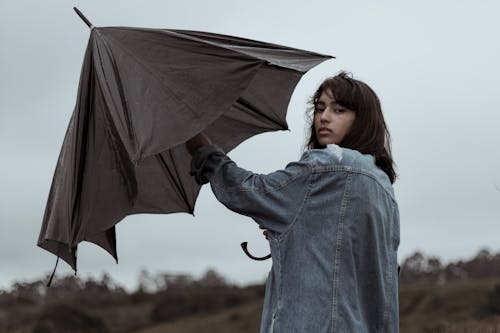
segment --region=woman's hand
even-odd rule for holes
[[[259,228],[263,230],[263,234],[267,241],[269,239],[268,236],[268,230],[262,226],[259,226]]]
[[[210,139],[207,135],[202,132],[201,132],[195,136],[187,141],[186,144],[187,149],[190,154],[191,155],[195,154],[194,153],[197,149],[202,147],[202,146],[211,144],[211,140]]]

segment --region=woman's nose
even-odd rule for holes
[[[329,120],[329,109],[327,108],[321,113],[321,117],[320,118],[322,122],[329,122],[330,118]]]

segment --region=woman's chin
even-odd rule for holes
[[[336,144],[335,140],[330,140],[324,139],[322,140],[318,140],[319,144],[324,147],[325,147],[329,144]]]

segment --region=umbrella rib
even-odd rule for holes
[[[188,35],[204,42],[208,42],[206,40],[199,37],[192,36],[194,34],[219,41],[221,42],[209,42],[218,45],[222,44],[225,48],[233,49],[226,45],[235,45],[236,47],[241,46],[246,47],[250,44],[252,45],[249,47],[262,48],[271,48],[276,50],[285,51],[292,51],[320,57],[335,58],[334,56],[322,54],[320,53],[283,45],[272,43],[241,37],[226,35],[217,33],[213,33],[201,31],[188,30],[168,29],[160,29],[163,31],[167,30],[170,32],[175,32],[184,35]],[[226,42],[229,40],[232,42],[230,43]]]
[[[117,65],[114,59],[113,54],[106,43],[103,43],[105,51],[107,52],[111,65],[113,72],[117,79],[116,82],[121,104],[123,111],[123,115],[125,119],[125,123],[130,140],[135,150],[137,141],[134,129],[128,112],[129,108],[122,85],[117,82],[121,82],[120,74],[118,70]],[[103,65],[101,61],[101,66],[104,67],[104,63]],[[99,48],[97,50],[100,56]],[[109,90],[110,88],[105,80]]]
[[[178,96],[174,89],[166,82],[162,81],[160,77],[156,73],[156,72],[144,63],[139,60],[135,55],[122,45],[121,41],[114,38],[112,36],[108,37],[107,36],[108,44],[110,39],[112,39],[116,46],[120,48],[122,51],[135,60],[137,65],[139,65],[149,73],[153,79],[157,81],[160,87],[164,88],[163,91],[167,93],[172,95],[176,100],[178,102],[184,105],[188,108],[194,113],[196,113],[196,111],[192,106],[185,102],[185,100]]]
[[[187,196],[184,190],[176,180],[172,172],[168,166],[165,160],[161,154],[158,154],[159,157],[162,164],[168,173],[174,184],[179,194],[180,194],[184,201],[190,212],[191,213],[193,212],[193,208],[191,207],[187,198]],[[180,178],[176,168],[174,166],[175,175],[179,180]],[[168,152],[172,160],[174,159],[170,150]]]
[[[96,85],[98,90],[101,91],[100,98],[96,98],[96,100],[99,104],[102,111],[102,115],[105,122],[105,125],[108,141],[114,153],[114,158],[119,161],[117,169],[118,169],[126,186],[126,190],[128,195],[129,203],[133,206],[138,193],[137,186],[137,181],[135,177],[135,169],[133,165],[127,149],[119,134],[115,123],[111,115],[110,110],[102,94],[102,86],[98,79],[93,79]]]
[[[182,30],[161,29],[161,32],[172,36],[177,35],[180,37],[201,43],[225,49],[238,54],[255,60],[262,61],[284,68],[288,68],[293,69],[288,66],[278,64],[248,52],[242,44],[231,48],[227,42],[216,42],[195,36],[191,33],[200,33],[196,31]],[[237,37],[239,39],[249,41],[254,44],[254,49],[256,43],[271,48],[280,52],[305,53],[311,56],[330,59],[335,57],[305,50],[290,47],[277,44],[267,43],[245,38]],[[217,38],[223,40],[221,37],[232,37],[234,41],[234,36],[229,36],[218,34],[215,34],[219,36],[213,36],[205,34],[205,37],[212,39]],[[304,73],[308,70],[299,70],[300,72]]]
[[[260,111],[247,100],[241,97],[237,99],[237,101],[236,105],[240,104],[244,109],[242,110],[249,111],[255,113],[273,123],[278,125],[281,128],[287,129],[289,127],[285,124],[283,125],[274,119],[270,117],[266,114]]]
[[[75,152],[77,152],[73,167],[77,172],[75,189],[71,205],[71,217],[68,230],[70,243],[69,246],[71,252],[72,247],[78,245],[73,243],[77,236],[79,229],[77,228],[82,226],[75,223],[75,221],[80,216],[81,202],[85,172],[87,166],[88,132],[90,117],[93,116],[90,112],[80,112],[75,120],[75,129],[77,137],[81,138],[81,140],[77,140]],[[82,100],[82,96],[78,96],[78,105],[85,103],[84,105],[88,107],[87,102],[89,105],[94,98],[94,86],[92,78],[95,74],[91,71],[87,85],[89,94],[85,100]]]

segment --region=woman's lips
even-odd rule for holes
[[[328,129],[320,129],[318,132],[318,134],[329,134],[332,132]]]

